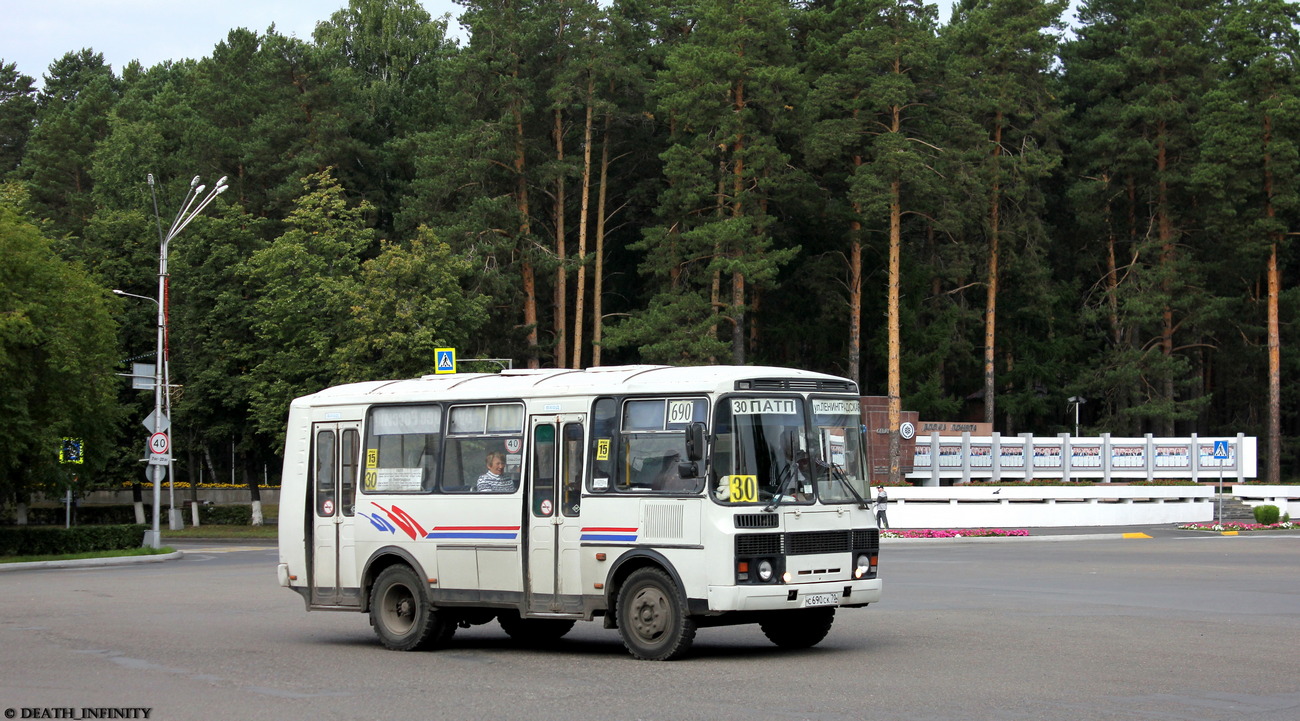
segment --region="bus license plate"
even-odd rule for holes
[[[810,607],[838,605],[839,599],[839,592],[828,593],[810,594],[803,597],[802,603],[802,607]]]

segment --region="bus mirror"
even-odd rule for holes
[[[698,461],[703,459],[704,449],[705,444],[704,439],[705,425],[701,422],[693,422],[688,425],[686,429],[686,450],[687,458],[691,461]]]
[[[679,478],[686,479],[691,479],[698,478],[700,475],[697,462],[693,461],[678,462],[677,473]]]

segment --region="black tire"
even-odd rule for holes
[[[773,612],[766,614],[760,622],[760,628],[768,639],[779,647],[787,649],[805,649],[814,646],[827,636],[833,623],[836,607],[825,607]]]
[[[527,645],[546,645],[553,644],[569,632],[575,624],[575,620],[565,619],[523,619],[517,611],[505,611],[498,615],[498,621],[503,630],[515,641]]]
[[[687,613],[686,603],[683,593],[666,573],[658,568],[649,567],[635,570],[619,590],[617,608],[617,619],[620,635],[628,651],[635,657],[646,660],[663,661],[679,658],[689,651],[697,630],[695,622]]]
[[[444,621],[430,603],[417,575],[408,566],[396,565],[382,570],[372,589],[370,599],[370,619],[376,633],[384,646],[392,650],[405,651],[425,650],[447,641],[454,632],[455,626]]]

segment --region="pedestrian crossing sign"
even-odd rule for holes
[[[1217,460],[1225,460],[1230,457],[1228,440],[1219,440],[1214,442],[1213,457]]]
[[[452,374],[456,373],[455,348],[436,348],[435,353],[436,364],[435,371],[436,374]]]

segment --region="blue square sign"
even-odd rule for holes
[[[1214,442],[1213,457],[1217,460],[1225,460],[1229,458],[1229,445],[1227,440],[1219,440]]]
[[[455,348],[437,348],[435,351],[435,374],[452,374],[456,373]]]

